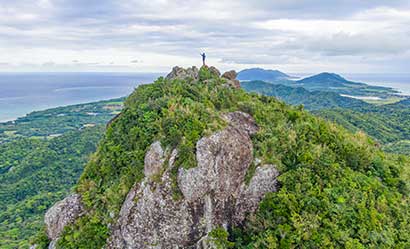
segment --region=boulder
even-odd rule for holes
[[[223,74],[222,77],[223,78],[230,80],[235,80],[237,76],[237,75],[236,71],[232,70],[230,71],[228,71]]]
[[[252,116],[248,114],[243,112],[237,111],[238,112],[233,112],[225,114],[222,117],[232,126],[238,129],[243,130],[249,134],[247,135],[252,135],[258,132],[259,128],[256,123]]]
[[[257,167],[255,172],[248,186],[242,185],[239,198],[237,200],[235,210],[234,223],[238,225],[242,223],[245,219],[245,215],[254,213],[257,209],[261,200],[262,200],[266,193],[271,192],[275,192],[278,190],[278,186],[277,177],[279,176],[279,172],[274,165],[264,165]]]
[[[159,141],[155,141],[150,147],[147,152],[145,156],[144,163],[144,172],[145,176],[150,177],[156,175],[157,175],[161,172],[165,159],[164,150],[163,150]]]
[[[147,153],[146,158],[156,158],[148,161],[162,162],[163,173],[159,181],[151,181],[148,174],[142,182],[136,184],[131,190],[122,206],[117,222],[112,227],[111,235],[107,242],[107,248],[206,248],[207,234],[215,228],[220,227],[228,228],[234,225],[241,224],[245,219],[247,214],[255,211],[260,201],[266,193],[276,190],[276,178],[278,173],[273,165],[261,166],[257,168],[253,177],[248,185],[245,184],[245,175],[253,160],[253,146],[250,136],[258,131],[256,123],[250,115],[242,112],[226,113],[223,117],[227,120],[228,124],[226,128],[207,137],[200,138],[196,146],[196,158],[197,164],[196,168],[175,170],[174,162],[178,153],[175,149],[170,154],[160,149],[160,145],[153,143]],[[165,166],[163,158],[170,158]]]
[[[214,66],[210,66],[212,67],[208,67],[210,68],[208,69],[212,75],[219,78],[221,75],[220,71],[215,67]]]
[[[185,69],[181,67],[175,66],[170,73],[166,76],[166,80],[173,80],[175,79],[184,80],[188,79],[197,80],[199,79],[199,72],[198,68],[194,66],[190,68]]]
[[[81,202],[81,196],[78,194],[73,194],[58,202],[47,211],[45,215],[45,220],[47,235],[49,239],[53,241],[58,239],[58,238],[65,227],[66,226],[73,223],[75,220],[83,214],[84,210],[83,206]]]
[[[228,81],[226,82],[227,86],[235,88],[240,88],[240,82],[236,79],[237,75],[236,71],[233,70],[225,72],[222,76],[222,78],[224,78]]]

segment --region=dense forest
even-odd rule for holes
[[[112,118],[122,107],[122,99],[112,100],[50,109],[43,111],[34,112],[13,122],[0,123],[0,248],[28,248],[29,238],[42,228],[44,213],[52,204],[61,199],[67,194],[77,181],[83,170],[83,166],[89,160],[89,155],[95,151],[96,147],[104,132],[106,122]]]
[[[293,87],[277,84],[273,84],[261,81],[247,81],[240,84],[247,91],[275,97],[282,100],[291,105],[303,105],[305,109],[309,110],[313,113],[326,119],[335,122],[353,132],[363,131],[380,143],[385,151],[401,154],[410,154],[409,146],[410,134],[410,102],[408,98],[392,104],[377,105],[368,103],[364,101],[347,97],[343,97],[336,93],[323,91],[309,91],[301,87]]]
[[[76,189],[83,199],[87,214],[68,227],[58,241],[58,248],[99,248],[104,245],[109,234],[108,224],[113,222],[126,195],[132,185],[143,178],[144,155],[148,147],[155,139],[159,139],[164,147],[178,148],[175,173],[180,167],[187,168],[195,167],[194,153],[196,140],[222,128],[226,125],[219,117],[225,112],[238,110],[252,114],[261,130],[252,138],[255,156],[265,163],[274,163],[280,170],[280,190],[266,196],[257,213],[249,219],[245,226],[231,228],[220,236],[217,244],[242,248],[289,248],[299,246],[309,248],[327,247],[364,248],[389,248],[394,247],[405,248],[410,246],[409,199],[408,194],[409,158],[384,153],[373,140],[362,132],[352,133],[341,127],[314,116],[300,107],[291,107],[272,97],[247,93],[243,90],[224,87],[224,80],[202,67],[199,81],[158,79],[155,83],[138,87],[125,102],[125,106],[120,116],[109,127],[95,155],[85,168]],[[46,247],[48,242],[42,234],[35,242]],[[174,194],[177,199],[179,193],[177,183]],[[215,234],[222,234],[216,229]]]
[[[404,100],[393,104],[374,106],[375,105],[354,109],[328,109],[315,112],[317,114],[329,120],[336,122],[353,131],[363,130],[382,144],[386,151],[397,153],[410,154],[409,146],[410,134],[410,100]]]
[[[5,142],[12,141],[18,138],[24,137],[26,138],[47,139],[59,136],[68,131],[78,130],[100,124],[104,124],[121,110],[124,98],[68,106],[49,109],[41,111],[36,111],[12,121],[0,123],[0,144]]]
[[[241,83],[241,87],[247,91],[275,97],[280,99],[291,105],[303,105],[306,110],[315,110],[327,108],[354,108],[356,109],[370,106],[370,104],[360,100],[342,96],[336,93],[323,91],[309,91],[302,87],[294,87],[278,84],[273,84],[262,81],[249,81]]]

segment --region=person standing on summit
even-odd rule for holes
[[[201,53],[203,64],[204,67],[205,65],[205,63],[206,55],[203,51],[203,53]]]

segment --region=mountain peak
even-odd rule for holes
[[[323,72],[303,79],[298,81],[299,82],[304,82],[304,83],[312,81],[329,81],[343,83],[350,82],[338,74],[334,73],[327,72]]]
[[[273,70],[269,69],[269,70],[261,68],[252,68],[248,69],[245,69],[239,72],[238,75],[238,79],[241,80],[256,80],[271,81],[275,81],[281,79],[285,79],[290,78],[290,76],[278,70]]]

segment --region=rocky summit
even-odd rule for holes
[[[222,73],[214,67],[188,68],[174,67],[166,77],[161,77],[153,83],[139,86],[125,101],[123,110],[109,124],[96,152],[85,167],[73,194],[52,206],[45,215],[45,231],[40,233],[32,248],[159,248],[323,248],[389,248],[393,247],[406,248],[410,239],[403,231],[409,231],[408,212],[408,189],[405,170],[409,162],[404,158],[383,153],[375,142],[362,133],[352,134],[303,110],[303,106],[291,107],[274,98],[245,92],[239,86],[235,70]]]

